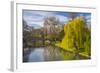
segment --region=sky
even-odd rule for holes
[[[21,15],[23,15],[23,19],[26,21],[29,26],[33,26],[35,28],[43,27],[44,18],[48,17],[52,17],[53,16],[58,18],[61,23],[63,23],[63,24],[68,22],[69,20],[69,13],[71,12],[65,12],[51,11],[43,11],[29,10],[23,10],[23,14]],[[84,16],[89,26],[90,24],[91,26],[91,13],[85,13],[75,12],[75,15],[78,16]]]

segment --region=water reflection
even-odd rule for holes
[[[58,49],[51,46],[46,46],[48,47],[35,48],[34,49],[34,50],[30,52],[28,60],[28,62],[33,62],[46,61],[53,61],[62,60],[63,58],[61,54],[61,50]]]
[[[44,57],[45,61],[54,61],[63,60],[62,54],[60,49],[56,47],[52,46],[48,46],[44,48]]]
[[[26,54],[24,51],[25,54],[23,56],[23,62],[36,62],[49,61],[56,61],[65,60],[69,60],[82,59],[87,59],[87,58],[80,56],[77,58],[75,57],[75,53],[74,53],[67,51],[64,50],[60,48],[53,46],[47,46],[45,47],[33,48],[32,47],[30,51],[26,51]],[[27,54],[27,52],[28,52],[28,53]]]
[[[44,55],[43,57],[44,48],[35,48],[30,54],[28,60],[28,62],[35,62],[44,61]]]

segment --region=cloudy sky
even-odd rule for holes
[[[33,26],[35,28],[43,27],[44,18],[48,17],[52,17],[52,16],[56,17],[61,21],[59,22],[65,23],[69,21],[69,17],[68,19],[69,15],[70,12],[61,12],[47,11],[42,11],[28,10],[23,10],[23,18],[27,23],[29,26]],[[78,16],[84,16],[86,19],[88,24],[90,25],[91,23],[91,14],[89,13],[75,13],[77,17]]]

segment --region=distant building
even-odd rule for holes
[[[46,34],[52,33],[56,32],[55,33],[61,30],[60,24],[59,20],[55,17],[47,17],[44,21],[44,30]],[[56,30],[59,29],[58,31]]]

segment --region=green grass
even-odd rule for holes
[[[61,42],[59,41],[55,43],[55,46],[61,47],[61,49],[67,50],[66,51],[75,52],[74,48],[72,49],[72,48],[67,48],[65,44],[64,45],[61,45]],[[84,48],[82,48],[79,50],[79,54],[83,56],[89,58],[90,56],[88,54],[90,51],[85,51],[85,49]],[[66,61],[66,59],[72,59],[73,58],[73,54],[70,54],[70,55],[67,54],[66,56],[65,54],[63,56]],[[63,43],[66,43],[66,42],[63,42]],[[62,46],[63,46],[63,47]]]

